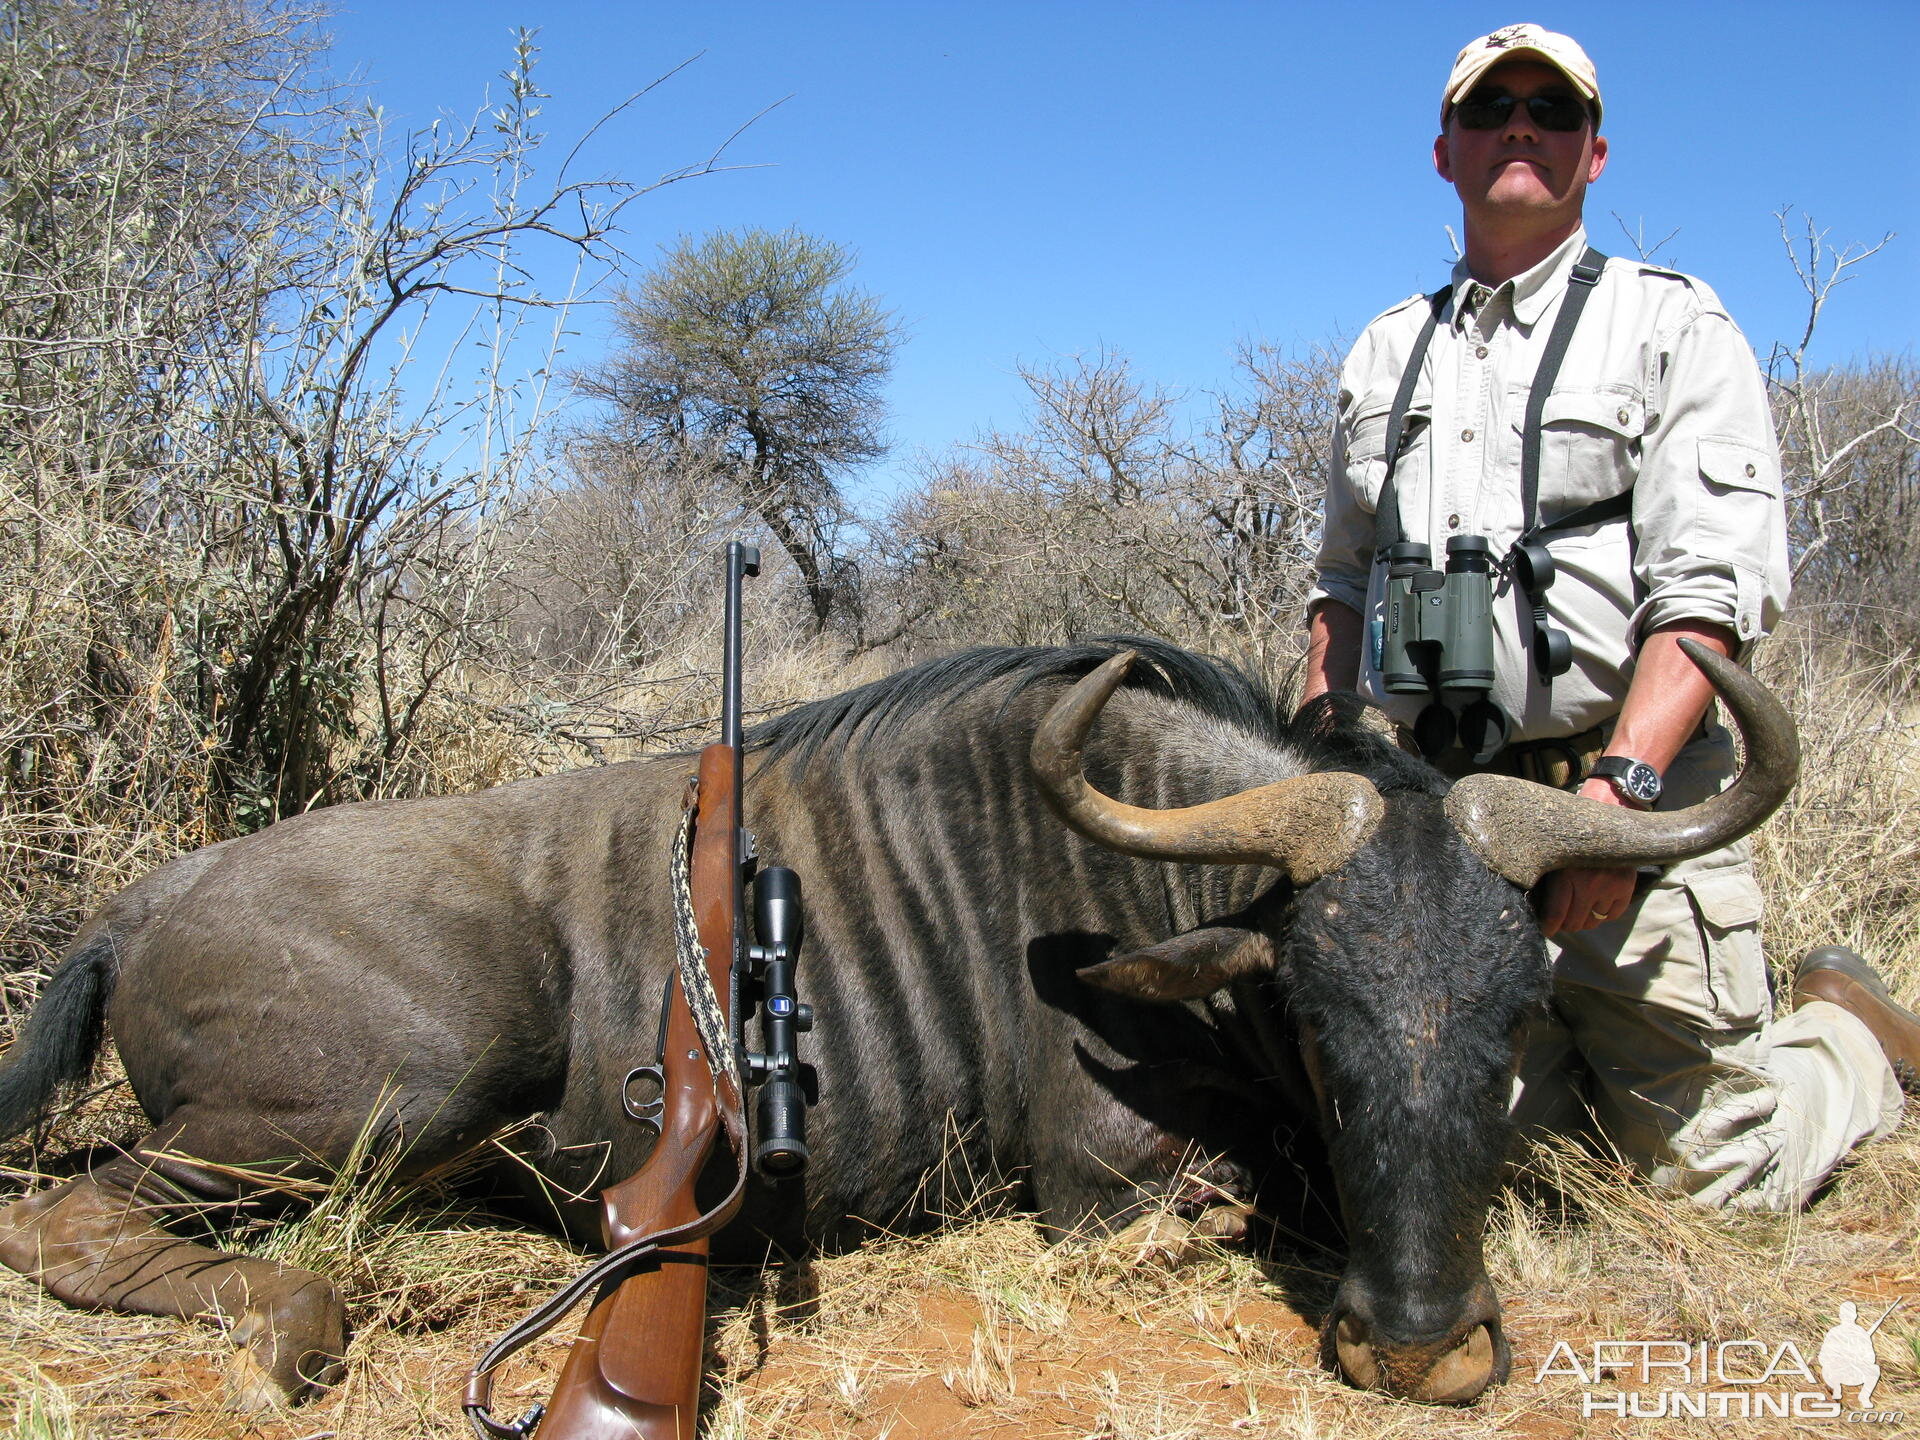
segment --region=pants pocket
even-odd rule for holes
[[[1710,871],[1689,876],[1683,881],[1695,916],[1704,963],[1706,998],[1712,1014],[1724,1025],[1738,1029],[1759,1024],[1771,1006],[1760,934],[1762,897],[1750,870],[1744,865],[1731,869]]]

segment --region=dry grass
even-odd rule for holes
[[[1890,655],[1846,644],[1801,624],[1772,641],[1759,671],[1802,718],[1803,776],[1790,803],[1755,837],[1759,873],[1767,895],[1767,935],[1775,962],[1787,966],[1809,946],[1838,943],[1855,947],[1881,966],[1891,986],[1911,1001],[1920,1000],[1920,668],[1911,652]]]
[[[1046,1246],[1031,1223],[962,1200],[956,1225],[932,1237],[882,1239],[854,1253],[772,1271],[721,1272],[710,1332],[707,1435],[715,1440],[824,1436],[1068,1436],[1136,1440],[1245,1436],[1547,1436],[1651,1432],[1666,1422],[1581,1421],[1571,1379],[1532,1380],[1555,1342],[1632,1337],[1793,1339],[1808,1356],[1846,1298],[1872,1316],[1901,1294],[1910,1297],[1877,1334],[1884,1405],[1920,1410],[1920,1129],[1914,1122],[1860,1154],[1813,1209],[1799,1216],[1714,1215],[1630,1180],[1622,1167],[1564,1145],[1535,1152],[1534,1181],[1504,1195],[1492,1218],[1488,1254],[1517,1352],[1513,1382],[1466,1411],[1437,1412],[1353,1392],[1317,1368],[1314,1301],[1330,1292],[1329,1257],[1265,1260],[1202,1243],[1182,1258],[1110,1240]],[[577,1270],[581,1257],[551,1238],[495,1223],[431,1186],[404,1193],[384,1182],[385,1159],[371,1149],[294,1224],[238,1234],[232,1243],[326,1271],[347,1291],[353,1332],[347,1379],[332,1395],[295,1412],[252,1420],[219,1409],[227,1342],[208,1326],[69,1311],[11,1273],[0,1272],[0,1431],[23,1436],[337,1440],[466,1435],[455,1395],[467,1365],[492,1334]],[[1768,673],[1803,713],[1807,763],[1799,794],[1759,844],[1771,943],[1782,964],[1809,944],[1840,939],[1866,950],[1908,1000],[1920,999],[1920,714],[1900,667],[1860,660],[1802,630],[1780,637]],[[11,1154],[22,1168],[139,1126],[124,1084],[105,1085],[59,1118],[44,1148]],[[566,1340],[538,1344],[501,1375],[498,1409],[517,1413],[552,1384]],[[782,689],[804,695],[820,674],[799,652],[775,669]],[[451,764],[481,770],[510,758],[479,746]],[[1733,1433],[1781,1434],[1757,1420]]]

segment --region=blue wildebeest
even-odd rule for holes
[[[760,1188],[733,1229],[740,1251],[857,1239],[862,1218],[899,1225],[927,1219],[923,1175],[943,1168],[1016,1177],[1020,1199],[1053,1228],[1126,1222],[1152,1197],[1194,1201],[1193,1151],[1208,1156],[1201,1192],[1258,1196],[1283,1166],[1275,1136],[1319,1122],[1351,1254],[1323,1333],[1325,1357],[1355,1383],[1429,1401],[1467,1401],[1505,1373],[1508,1354],[1480,1243],[1508,1144],[1505,1103],[1518,1030],[1547,990],[1542,943],[1524,892],[1541,872],[1576,861],[1634,864],[1702,852],[1759,823],[1793,780],[1793,730],[1777,704],[1731,663],[1705,661],[1745,732],[1751,762],[1732,791],[1689,811],[1644,816],[1492,776],[1449,783],[1361,727],[1355,701],[1327,698],[1290,725],[1247,677],[1171,647],[1141,641],[1133,675],[1115,645],[967,651],[790,713],[758,732],[745,799],[763,853],[807,877],[810,949],[802,981],[823,1022],[809,1044],[823,1092],[805,1181]],[[165,1229],[166,1207],[244,1202],[243,1170],[313,1175],[341,1162],[372,1113],[417,1173],[533,1116],[547,1142],[530,1158],[575,1195],[638,1165],[643,1133],[620,1113],[622,1076],[649,1054],[671,948],[666,859],[689,761],[663,757],[516,783],[468,797],[341,805],[191,854],[138,881],[92,918],[51,980],[0,1078],[0,1133],[16,1133],[90,1066],[105,1020],[153,1131],[121,1153],[0,1213],[0,1258],[73,1304],[224,1319],[233,1326],[240,1400],[299,1393],[336,1375],[344,1343],[341,1299],[324,1277],[211,1248]]]

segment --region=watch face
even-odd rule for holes
[[[1629,766],[1621,780],[1622,786],[1632,798],[1651,805],[1658,800],[1662,791],[1662,783],[1658,772],[1644,762],[1636,762]]]

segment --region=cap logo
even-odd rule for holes
[[[1523,38],[1528,27],[1523,24],[1517,24],[1495,31],[1486,38],[1485,48],[1500,49],[1509,48]]]

